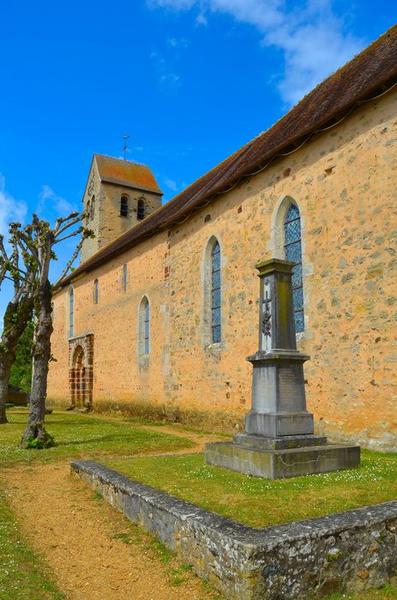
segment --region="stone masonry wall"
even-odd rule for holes
[[[92,461],[72,462],[72,472],[76,473],[115,507],[124,513],[132,522],[136,522],[155,535],[182,560],[191,564],[196,574],[209,581],[230,600],[297,600],[315,598],[337,591],[360,591],[381,586],[397,573],[397,502],[390,502],[315,519],[259,529],[247,527],[150,487],[131,480],[113,470]]]
[[[305,318],[305,331],[298,335],[299,349],[313,357],[305,366],[308,409],[314,413],[318,428],[336,438],[347,438],[376,447],[396,448],[397,354],[397,219],[396,196],[397,152],[397,96],[395,92],[364,105],[348,119],[221,197],[181,224],[150,239],[75,282],[76,336],[88,331],[95,333],[94,406],[104,402],[131,403],[144,399],[176,409],[217,412],[238,419],[250,408],[251,367],[244,358],[257,349],[258,281],[254,266],[257,261],[282,255],[282,214],[291,197],[300,208],[302,224]],[[207,245],[214,235],[220,242],[222,254],[222,343],[210,345],[205,297],[205,259]],[[49,396],[63,402],[68,394],[63,372],[67,364],[66,326],[56,317],[53,351],[59,362],[51,366]],[[137,307],[144,293],[151,298],[152,318],[150,363],[144,368],[139,366],[136,353]],[[120,268],[127,262],[130,278],[127,294],[120,290]],[[97,277],[100,283],[100,305],[92,306],[92,282]],[[55,297],[56,314],[65,310],[67,289]]]
[[[121,403],[145,400],[160,401],[164,395],[162,370],[158,374],[158,365],[162,365],[162,358],[165,341],[165,322],[164,299],[166,292],[164,285],[164,267],[159,257],[166,252],[167,232],[147,241],[135,249],[107,264],[100,273],[92,272],[74,282],[74,301],[75,307],[74,328],[75,338],[93,333],[93,409],[97,408],[100,402],[112,403],[116,406]],[[64,352],[68,344],[68,294],[62,293],[55,297],[55,332],[52,339],[52,353],[58,361],[52,364],[49,380],[49,397],[65,406],[70,404],[68,387]],[[152,339],[150,358],[145,361],[140,360],[138,353],[138,309],[144,294],[149,299],[151,310],[151,325]],[[99,301],[96,305],[93,300],[93,285],[97,277],[99,288]],[[124,263],[128,268],[127,290],[123,291],[122,272]]]

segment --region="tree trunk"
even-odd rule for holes
[[[7,372],[0,363],[0,424],[4,424],[8,422],[6,414],[6,403],[8,392],[8,386],[10,371]]]
[[[51,342],[50,340],[53,329],[52,324],[52,309],[51,305],[52,295],[52,289],[48,280],[39,288],[37,301],[36,318],[33,346],[33,365],[32,384],[30,400],[30,409],[28,422],[21,441],[21,446],[25,448],[29,447],[34,448],[43,448],[53,445],[53,439],[46,431],[44,426],[46,397],[47,393],[47,380],[49,363],[51,356]]]
[[[6,401],[8,393],[8,387],[11,369],[12,365],[15,360],[17,344],[26,326],[32,315],[33,302],[30,297],[23,297],[18,303],[10,302],[7,306],[4,316],[4,324],[0,347],[0,424],[7,423],[6,410]]]

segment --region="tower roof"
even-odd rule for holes
[[[150,168],[144,165],[121,159],[114,158],[98,154],[94,154],[94,159],[97,165],[101,181],[112,183],[136,189],[153,192],[159,194],[163,194],[158,185],[153,173]]]

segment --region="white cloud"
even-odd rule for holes
[[[167,8],[172,8],[178,10],[182,10],[192,8],[196,4],[196,0],[148,0],[149,6],[157,6]]]
[[[237,21],[255,27],[262,37],[263,45],[276,47],[283,52],[284,59],[283,72],[278,81],[277,88],[283,100],[289,104],[295,103],[324,78],[355,55],[363,45],[362,41],[345,31],[343,20],[337,17],[332,10],[332,0],[306,0],[306,4],[294,10],[287,7],[285,0],[150,0],[150,6],[171,9],[178,11],[196,8],[198,12],[196,22],[206,25],[210,13],[225,13]]]
[[[19,222],[23,223],[27,212],[27,206],[25,202],[17,200],[6,191],[4,176],[0,174],[0,234],[7,235],[8,231],[8,227],[11,222]]]
[[[185,38],[184,37],[180,38],[173,37],[169,37],[167,40],[167,44],[172,48],[187,48],[189,45],[189,41]]]
[[[176,73],[168,72],[163,74],[159,77],[159,81],[161,84],[168,85],[173,87],[179,85],[181,79],[179,75]]]
[[[39,201],[37,207],[37,213],[39,217],[48,219],[52,216],[59,217],[64,217],[77,210],[77,207],[61,196],[57,195],[51,187],[45,184],[42,187],[39,197]]]
[[[169,89],[171,90],[179,87],[181,83],[181,78],[179,74],[174,70],[172,66],[168,64],[164,57],[157,52],[151,52],[150,57],[154,66],[157,76],[157,80],[159,84],[162,88]]]
[[[178,186],[177,182],[171,179],[167,178],[164,181],[165,185],[173,192],[175,192],[177,191],[179,186]]]

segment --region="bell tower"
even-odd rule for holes
[[[87,215],[85,225],[94,232],[95,237],[84,240],[81,251],[81,264],[102,248],[112,242],[132,227],[136,225],[157,209],[161,207],[162,193],[150,168],[144,165],[125,160],[94,154],[92,161],[83,198],[83,205]]]

